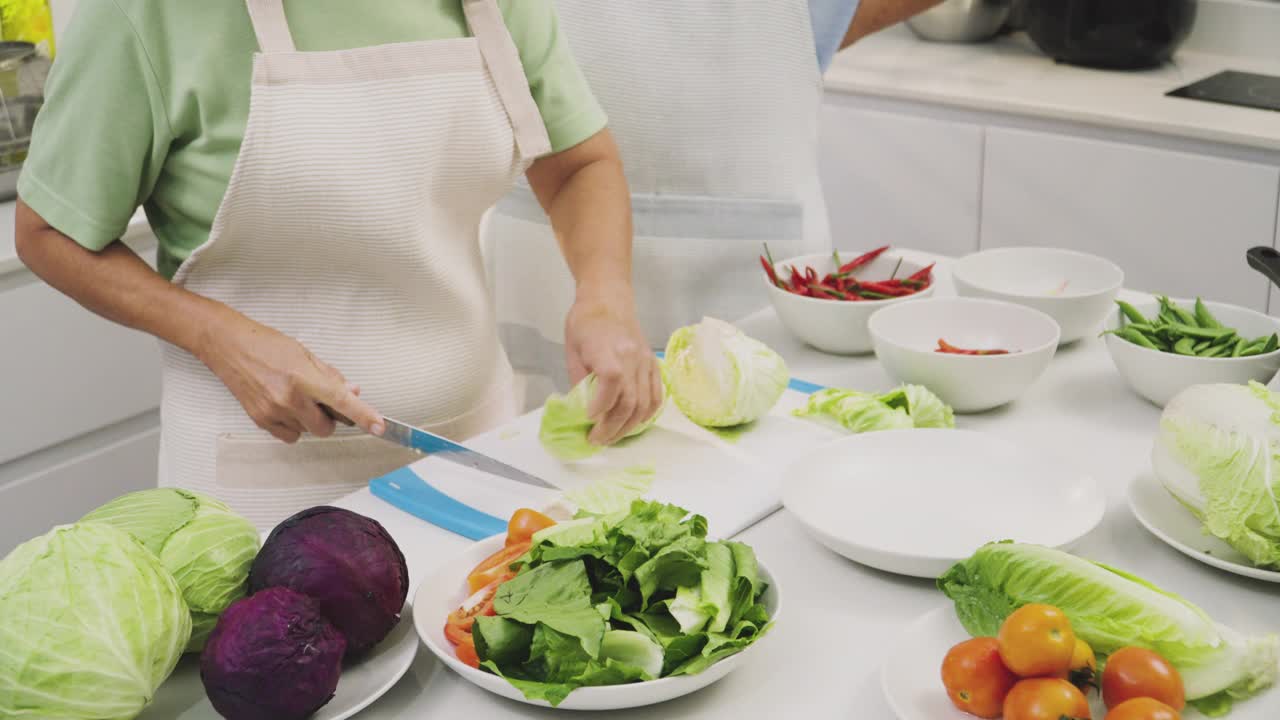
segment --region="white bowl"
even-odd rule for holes
[[[933,295],[935,283],[911,296],[881,300],[854,301],[824,300],[797,295],[778,288],[765,277],[764,282],[774,309],[785,327],[800,340],[823,352],[845,355],[864,354],[872,352],[872,342],[866,326],[869,318],[878,309]],[[921,270],[925,265],[905,259],[887,250],[870,263],[854,272],[854,277],[870,281],[887,280],[892,276],[902,278]],[[815,254],[792,258],[776,264],[779,279],[789,278],[792,265],[802,272],[805,267],[812,267],[822,277],[835,270],[835,259],[829,254]],[[841,252],[841,259],[846,262],[859,255]]]
[[[453,647],[444,636],[445,619],[469,596],[464,578],[476,565],[502,547],[506,536],[499,535],[478,542],[457,557],[441,565],[421,583],[413,601],[414,624],[423,642],[441,661],[468,681],[499,696],[533,705],[550,706],[544,701],[532,701],[506,680],[496,675],[470,667],[458,660]],[[697,691],[724,677],[769,639],[767,635],[741,652],[723,659],[696,675],[673,677],[622,685],[577,688],[557,708],[565,710],[611,710],[645,706],[667,701]],[[768,585],[761,599],[775,623],[779,617],[780,597],[775,579],[761,561],[758,569],[762,580]]]
[[[1000,301],[963,298],[933,298],[880,309],[870,318],[869,325],[877,356],[888,372],[902,382],[925,385],[959,413],[979,412],[1005,405],[1018,397],[1040,377],[1055,353],[1060,337],[1058,324],[1045,313],[1020,305]],[[1008,355],[970,356],[936,352],[939,338],[962,348],[1010,350]]]
[[[1124,282],[1124,272],[1114,263],[1101,257],[1068,250],[1049,248],[1004,248],[984,251],[964,257],[953,265],[952,272],[958,294],[962,296],[1002,300],[1019,304],[1044,312],[1053,318],[1061,328],[1060,344],[1065,344],[1096,334],[1114,305],[1113,301]]]
[[[1142,347],[1117,336],[1108,334],[1105,342],[1114,364],[1127,382],[1138,394],[1161,407],[1183,390],[1193,385],[1218,383],[1243,384],[1253,380],[1267,385],[1280,369],[1280,350],[1262,355],[1234,358],[1206,358],[1180,355]],[[1222,325],[1236,329],[1239,335],[1249,338],[1263,337],[1280,331],[1280,323],[1265,314],[1234,305],[1205,301],[1206,306]],[[1153,317],[1158,314],[1158,301],[1154,300],[1132,303],[1144,316]],[[1117,329],[1121,323],[1121,312],[1116,308],[1108,320],[1106,329]],[[1195,299],[1172,299],[1180,307],[1191,309]]]

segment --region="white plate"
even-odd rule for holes
[[[503,545],[504,536],[495,536],[475,544],[464,553],[439,567],[420,585],[413,602],[417,632],[425,644],[443,663],[475,685],[506,698],[534,705],[549,706],[545,701],[531,701],[507,681],[491,673],[472,668],[460,662],[443,632],[446,618],[468,595],[464,579],[473,568]],[[768,635],[743,651],[719,661],[700,674],[622,685],[580,688],[573,691],[557,708],[566,710],[610,710],[645,706],[667,701],[699,690],[724,677],[769,639]],[[779,616],[780,597],[773,577],[762,562],[759,567],[761,577],[769,586],[761,599],[775,623]]]
[[[406,605],[399,622],[389,635],[369,655],[358,662],[343,668],[334,697],[308,720],[345,720],[369,706],[394,686],[410,667],[418,649],[418,639],[413,630],[410,606]],[[198,655],[188,654],[170,677],[160,688],[153,703],[139,716],[138,720],[223,720],[208,701],[200,677]]]
[[[1010,540],[1068,549],[1097,526],[1105,513],[1105,498],[1093,480],[1021,451],[1016,445],[972,431],[920,429],[875,432],[843,438],[816,451],[786,474],[783,502],[815,539],[846,558],[884,571],[933,579],[989,541]]]
[[[882,690],[889,705],[900,720],[974,720],[974,716],[961,712],[952,705],[942,685],[940,674],[941,663],[950,648],[970,637],[955,617],[953,607],[949,604],[922,616],[911,624],[893,645],[893,649],[881,671]],[[1280,693],[1269,691],[1262,695],[1237,703],[1229,716],[1233,720],[1273,720],[1280,715]],[[1105,717],[1105,709],[1096,693],[1090,693],[1092,716],[1099,720]],[[1182,713],[1183,720],[1199,719],[1205,717],[1188,706]]]
[[[1219,539],[1202,531],[1202,524],[1192,513],[1167,492],[1154,475],[1145,473],[1136,478],[1129,487],[1128,500],[1131,511],[1139,522],[1156,537],[1180,552],[1201,562],[1235,574],[1280,584],[1280,572],[1255,567],[1240,553]]]

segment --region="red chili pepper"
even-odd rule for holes
[[[987,349],[981,350],[960,348],[950,344],[943,339],[939,339],[936,352],[940,353],[976,356],[1002,355],[1009,354],[1009,351],[1001,349]]]
[[[921,281],[927,284],[931,279],[931,274],[936,263],[931,263],[931,264],[917,272],[907,277],[907,280]]]
[[[818,278],[817,273],[815,269],[811,267],[806,267],[805,274],[805,279],[810,283],[818,283]]]
[[[776,286],[785,289],[784,284],[780,281],[772,264],[768,262],[764,256],[760,256],[760,261],[767,275],[772,283]]]
[[[854,259],[843,265],[839,269],[840,273],[847,273],[871,262],[890,247],[886,245],[871,251]]]
[[[915,293],[911,289],[887,284],[882,282],[862,282],[861,287],[870,291],[894,297],[899,297],[909,295]]]

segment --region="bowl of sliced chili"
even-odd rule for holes
[[[1060,328],[1050,315],[1016,303],[968,298],[931,298],[923,301],[880,309],[868,320],[876,355],[888,373],[901,382],[926,385],[958,413],[981,412],[1008,404],[1024,394],[1040,377],[1051,361],[1059,344]]]
[[[786,328],[801,341],[823,352],[841,355],[868,354],[874,348],[866,325],[872,314],[883,307],[931,296],[934,289],[934,265],[909,259],[885,246],[858,253],[841,252],[807,255],[775,262],[766,247],[760,259],[762,274],[773,308]]]

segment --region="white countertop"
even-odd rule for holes
[[[945,105],[959,108],[1069,121],[1280,151],[1280,113],[1170,97],[1164,93],[1227,69],[1280,75],[1280,56],[1273,61],[1210,54],[1185,50],[1177,54],[1173,63],[1149,71],[1106,71],[1059,64],[1038,51],[1024,35],[1008,36],[983,44],[949,44],[920,41],[906,26],[898,26],[863,40],[839,54],[825,77],[828,92],[843,92]]]
[[[924,613],[950,603],[930,582],[886,574],[849,562],[810,539],[792,516],[783,509],[741,534],[774,573],[784,597],[783,615],[763,650],[726,678],[701,692],[651,708],[572,715],[625,720],[666,717],[726,719],[789,718],[891,720],[894,716],[880,693],[879,667],[883,656],[907,623]],[[1149,535],[1129,513],[1123,497],[1131,479],[1148,470],[1151,442],[1160,412],[1123,385],[1100,340],[1090,339],[1062,350],[1042,379],[1016,404],[987,414],[957,418],[959,427],[989,432],[1075,466],[1098,479],[1108,494],[1108,513],[1102,524],[1075,550],[1080,555],[1125,568],[1202,606],[1217,620],[1249,633],[1280,630],[1275,614],[1276,586],[1221,572],[1187,558]],[[406,678],[359,717],[374,720],[475,717],[490,720],[568,716],[502,699],[471,685],[438,662],[424,646]],[[838,358],[807,349],[791,338],[768,309],[740,323],[741,328],[783,353],[795,377],[823,384],[869,390],[889,388],[892,384],[873,357]],[[419,520],[375,498],[366,489],[337,503],[380,520],[400,543],[415,580],[468,545],[467,540]],[[1280,689],[1238,707],[1232,718],[1280,717]],[[954,294],[943,263],[938,294]]]

